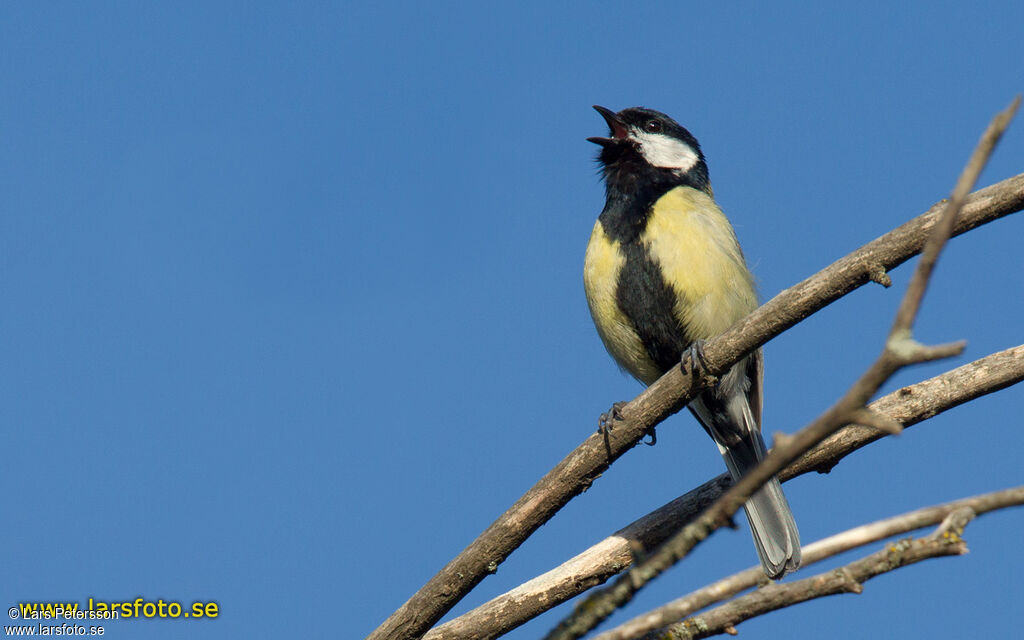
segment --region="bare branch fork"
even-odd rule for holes
[[[868,411],[867,404],[873,394],[897,371],[909,365],[955,356],[962,352],[965,342],[926,347],[912,339],[911,330],[937,259],[955,225],[956,219],[990,154],[1018,108],[1020,101],[1019,96],[1008,108],[996,116],[985,131],[954,188],[951,198],[931,232],[899,308],[882,353],[836,404],[805,428],[786,438],[776,437],[775,446],[760,464],[742,478],[698,518],[689,524],[619,578],[614,584],[587,598],[547,636],[547,640],[569,640],[581,637],[633,597],[642,586],[682,559],[714,530],[731,524],[731,518],[750,496],[783,468],[849,422],[870,421],[871,426],[885,425],[896,430],[902,427]],[[725,370],[715,368],[712,358],[708,356],[708,367],[714,376]],[[663,383],[670,375],[666,375],[647,391]]]
[[[630,524],[557,567],[454,619],[436,627],[424,636],[425,640],[465,640],[496,637],[616,575],[633,562],[634,548],[653,549],[717,499],[731,484],[728,474],[722,474]],[[908,428],[956,406],[1024,380],[1024,344],[985,357],[919,383],[904,387],[873,402],[869,408]],[[780,472],[779,478],[784,481],[811,471],[827,471],[852,452],[886,435],[870,427],[849,424]],[[694,611],[685,611],[676,618],[664,621],[661,627]],[[752,586],[764,572],[757,566]],[[808,563],[809,547],[803,549],[805,567]]]
[[[618,421],[609,439],[593,434],[556,466],[369,636],[370,640],[417,639],[537,529],[572,498],[585,490],[612,462],[637,443],[652,426],[686,404],[699,391],[690,379],[675,368],[622,409],[624,420]],[[707,369],[713,374],[724,371],[743,356],[816,311],[871,280],[887,283],[885,273],[922,251],[929,230],[934,226],[944,204],[939,203],[926,212],[843,258],[812,277],[784,291],[718,338],[706,343]],[[952,233],[958,235],[1024,208],[1024,173],[970,195]]]
[[[1020,486],[924,508],[883,520],[853,528],[803,547],[803,568],[852,549],[943,522],[952,514],[966,509],[977,515],[1024,504],[1024,486]],[[594,640],[630,640],[672,624],[705,608],[764,582],[765,577],[759,565],[724,578],[624,623],[609,631],[595,636]],[[673,626],[661,632],[666,637],[687,637],[694,624],[702,628],[715,628],[717,633],[729,632],[726,626],[707,626],[707,619],[702,615],[700,620]],[[739,618],[730,614],[714,616],[730,625],[779,607],[775,607]],[[784,606],[804,601],[790,593],[784,598],[768,597],[769,601]],[[726,611],[753,611],[744,603]]]

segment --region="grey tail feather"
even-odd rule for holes
[[[744,506],[761,563],[766,574],[774,580],[800,567],[801,557],[799,535],[793,515],[777,478],[773,478],[749,499]],[[762,435],[757,431],[752,431],[747,438],[723,450],[723,456],[734,482],[760,462],[767,452]]]

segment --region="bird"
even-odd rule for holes
[[[747,266],[734,229],[714,199],[705,158],[696,137],[666,114],[640,106],[616,111],[594,105],[609,127],[609,136],[587,138],[600,146],[598,158],[607,198],[591,234],[584,259],[584,288],[591,315],[605,348],[622,369],[647,386],[675,366],[701,365],[703,341],[718,336],[758,306],[754,277]],[[734,483],[763,459],[767,450],[761,433],[763,357],[760,349],[742,359],[689,403],[688,408],[717,445]],[[743,505],[765,575],[775,580],[800,567],[800,538],[793,514],[775,476]]]

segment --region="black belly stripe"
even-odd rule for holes
[[[676,318],[675,309],[678,298],[675,292],[664,280],[658,266],[645,247],[637,240],[619,245],[626,259],[619,275],[616,293],[618,307],[632,324],[650,358],[658,367],[662,373],[679,364],[682,353],[692,343],[684,328]]]

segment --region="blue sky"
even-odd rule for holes
[[[606,131],[591,105],[648,106],[670,113],[703,144],[718,201],[732,219],[765,299],[945,198],[988,119],[1024,89],[1021,4],[907,3],[836,11],[795,5],[698,7],[674,3],[524,3],[512,8],[470,4],[5,3],[0,10],[0,361],[0,416],[4,437],[0,478],[8,498],[0,531],[1,601],[216,600],[222,613],[216,621],[134,621],[107,625],[112,638],[363,637],[596,427],[597,414],[641,389],[616,369],[592,327],[580,284],[583,250],[604,197],[587,137]],[[1020,388],[1011,388],[857,453],[827,476],[803,477],[785,485],[805,542],[913,508],[1021,483]],[[871,582],[862,595],[809,603],[742,625],[744,635],[860,638],[884,625],[890,638],[948,637],[969,618],[976,636],[1006,637],[1016,628],[1024,512],[986,515],[968,528],[969,556],[932,561]],[[520,549],[454,611],[458,614],[549,568],[724,469],[715,447],[684,413],[661,426],[658,446],[635,448]],[[794,431],[826,408],[876,355],[910,270],[894,271],[895,287],[861,289],[766,345],[766,431]],[[888,389],[1023,342],[1020,250],[1024,218],[1019,214],[955,240],[944,255],[916,328],[922,341],[969,340],[965,357],[904,372]],[[747,531],[726,531],[644,592],[626,613],[635,614],[757,560]],[[982,186],[1024,171],[1024,122],[1016,122],[981,179]],[[537,638],[564,614],[560,609],[512,633],[509,638]]]

